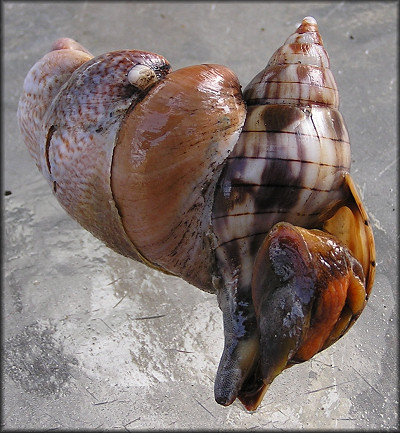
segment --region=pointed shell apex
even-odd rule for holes
[[[311,16],[307,16],[303,18],[303,23],[314,24],[312,25],[317,25],[317,22],[315,18]]]
[[[302,33],[313,32],[317,32],[318,31],[318,27],[316,19],[310,16],[304,17],[296,32],[297,33],[301,34]]]

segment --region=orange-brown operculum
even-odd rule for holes
[[[253,298],[259,325],[262,371],[264,382],[268,385],[285,368],[293,363],[307,360],[342,336],[347,329],[351,316],[358,316],[364,307],[366,299],[363,270],[345,246],[328,234],[318,230],[308,230],[285,223],[279,223],[271,229],[256,258],[252,282]]]

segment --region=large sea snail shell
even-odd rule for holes
[[[259,405],[268,386],[281,371],[293,364],[307,360],[339,339],[351,326],[363,310],[374,280],[375,260],[374,240],[368,217],[350,176],[350,143],[344,122],[338,110],[338,92],[315,20],[307,16],[297,30],[271,58],[265,69],[257,75],[242,93],[237,77],[228,68],[218,65],[199,65],[172,71],[165,58],[153,53],[124,50],[93,57],[84,47],[69,38],[59,39],[52,48],[28,73],[18,108],[18,119],[26,145],[63,207],[83,226],[117,252],[182,278],[205,291],[216,292],[224,321],[225,345],[215,381],[215,399],[225,406],[239,398],[250,411]]]

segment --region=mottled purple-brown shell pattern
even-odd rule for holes
[[[116,252],[183,279],[202,290],[216,294],[223,316],[225,342],[214,385],[215,400],[226,407],[238,398],[247,410],[256,410],[275,377],[286,368],[309,359],[341,338],[360,315],[368,299],[374,281],[375,265],[374,239],[367,214],[350,175],[350,141],[343,118],[338,110],[339,98],[336,85],[316,22],[313,17],[306,17],[298,28],[272,56],[266,66],[243,91],[235,74],[224,66],[213,64],[191,66],[174,71],[161,55],[137,50],[114,51],[95,57],[80,44],[69,38],[57,39],[50,51],[31,68],[26,77],[17,113],[22,135],[30,153],[64,209],[85,228]]]

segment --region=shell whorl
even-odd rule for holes
[[[19,125],[29,151],[36,164],[40,171],[42,171],[42,159],[43,150],[40,145],[43,140],[43,133],[42,122],[48,108],[53,100],[57,95],[63,85],[68,81],[75,70],[93,57],[88,51],[74,40],[67,38],[61,38],[54,43],[50,51],[31,68],[24,81],[23,88],[23,92],[19,102],[17,114]]]
[[[265,69],[254,78],[245,89],[244,94],[247,105],[268,104],[285,104],[303,106],[310,106],[319,105],[337,109],[339,105],[338,89],[330,68],[329,58],[327,54],[315,20],[311,17],[306,17],[298,28],[272,56]]]
[[[247,114],[236,74],[219,65],[203,65],[188,67],[171,73],[169,62],[157,54],[135,50],[115,51],[94,57],[73,39],[63,38],[54,43],[51,51],[32,67],[26,78],[18,112],[20,127],[30,152],[60,203],[73,218],[108,246],[120,254],[136,259],[165,272],[176,274],[204,290],[213,292],[212,275],[212,254],[209,237],[214,189],[225,160],[237,141]]]
[[[211,278],[212,256],[208,235],[211,222],[211,212],[215,187],[224,163],[237,141],[245,119],[246,112],[237,78],[231,71],[221,65],[198,65],[180,69],[169,74],[162,82],[158,83],[146,97],[130,111],[120,132],[114,154],[112,172],[112,185],[114,196],[126,233],[145,258],[158,267],[181,277],[203,290],[214,291]]]
[[[314,18],[305,18],[299,28],[273,55],[265,68],[248,85],[244,93],[248,105],[246,121],[239,140],[227,161],[221,179],[214,206],[214,221],[219,245],[235,249],[228,254],[239,257],[238,251],[245,249],[252,258],[262,240],[273,225],[282,220],[305,227],[317,227],[332,215],[344,198],[343,191],[344,174],[350,170],[350,142],[344,121],[339,111],[334,108],[337,104],[337,91],[336,84],[329,68],[329,61]],[[325,77],[330,77],[328,85],[325,81]]]
[[[129,71],[139,64],[153,70],[159,81],[169,72],[170,65],[163,57],[156,54],[132,50],[122,50],[93,57],[79,44],[69,38],[62,38],[53,44],[53,50],[36,63],[25,78],[24,92],[19,105],[18,114],[20,126],[28,147],[42,173],[52,187],[57,199],[69,214],[94,235],[119,253],[136,259],[140,256],[123,229],[110,186],[110,172],[116,137],[123,119],[128,109],[144,97],[145,91],[128,80]]]

